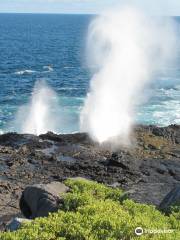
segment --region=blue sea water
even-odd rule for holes
[[[42,79],[46,81],[48,85],[52,87],[57,94],[61,109],[60,114],[66,116],[64,121],[58,129],[59,132],[70,132],[79,131],[79,114],[85,97],[88,90],[90,75],[89,71],[85,63],[85,59],[84,55],[87,29],[92,16],[88,15],[59,15],[37,14],[0,14],[0,132],[15,131],[19,131],[19,127],[14,123],[19,109],[30,101],[34,85],[36,81]],[[149,96],[148,101],[138,107],[136,119],[138,123],[159,125],[180,124],[180,59],[179,64],[175,64],[165,68],[156,78],[151,87],[147,92]],[[175,21],[179,22],[178,17]]]

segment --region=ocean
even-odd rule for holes
[[[9,131],[22,132],[23,117],[19,122],[22,108],[30,103],[34,86],[37,81],[45,81],[48,86],[55,92],[56,104],[55,114],[61,120],[56,128],[56,132],[61,133],[69,133],[79,131],[79,117],[82,106],[89,87],[89,82],[91,78],[91,73],[87,66],[85,58],[85,46],[88,27],[93,15],[65,15],[35,14],[0,14],[0,133],[9,132]],[[136,121],[139,124],[153,124],[161,126],[165,126],[171,124],[180,124],[180,57],[178,65],[178,60],[172,64],[163,68],[153,81],[146,91],[147,100],[137,106]],[[180,20],[176,17],[175,21],[179,24]],[[26,111],[22,111],[22,115],[27,113],[27,108]]]

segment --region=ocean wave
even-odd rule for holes
[[[31,74],[36,72],[37,71],[26,69],[28,70],[24,70],[16,71],[15,74],[18,75]]]
[[[67,69],[72,69],[76,67],[72,66],[65,66],[62,68]]]
[[[175,88],[175,90],[180,90],[180,85],[176,85]]]
[[[164,103],[161,106],[161,110],[160,108],[154,111],[153,114],[153,118],[155,121],[156,122],[164,126],[166,125],[175,124],[180,124],[180,102],[177,100],[173,100],[171,101],[162,102]]]
[[[54,71],[53,67],[50,65],[46,66],[43,66],[43,69],[47,71],[44,72],[50,72]]]
[[[177,90],[176,86],[170,86],[168,87],[163,87],[158,90],[162,91],[172,91]]]
[[[69,90],[67,91],[72,90],[82,90],[83,89],[84,91],[84,88],[74,87],[62,87],[58,89],[61,90]]]

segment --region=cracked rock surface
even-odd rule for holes
[[[84,177],[113,186],[117,186],[131,192],[130,197],[139,202],[158,205],[169,191],[180,184],[180,125],[172,125],[167,127],[143,126],[135,126],[134,132],[131,137],[132,143],[131,147],[127,148],[122,146],[113,150],[106,146],[101,146],[91,141],[85,133],[58,135],[53,133],[49,133],[38,136],[24,134],[8,133],[0,136],[0,227],[3,223],[8,221],[12,216],[19,216],[20,211],[19,206],[19,200],[23,191],[28,185],[49,183],[55,181],[62,181],[70,177]]]

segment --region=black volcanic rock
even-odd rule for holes
[[[180,185],[179,185],[175,187],[165,196],[165,197],[162,201],[159,206],[159,210],[160,209],[167,213],[169,212],[171,207],[175,206],[179,206],[179,210],[180,208]]]
[[[117,166],[118,168],[118,166],[124,169],[129,169],[128,163],[127,160],[127,156],[122,152],[118,153],[113,153],[111,156],[111,157],[108,162],[108,165]]]
[[[172,189],[180,183],[180,126],[176,125],[172,125],[168,127],[161,128],[154,126],[139,126],[135,127],[131,137],[132,143],[130,148],[124,147],[120,147],[114,151],[110,150],[91,141],[87,135],[83,133],[60,135],[49,133],[38,136],[27,134],[21,134],[11,133],[0,135],[0,207],[0,215],[1,219],[6,219],[6,216],[15,215],[19,214],[19,202],[22,192],[27,186],[37,184],[46,184],[55,181],[62,181],[70,177],[84,177],[110,185],[116,184],[123,189],[132,192],[131,198],[139,202],[154,204],[158,206],[166,194]]]
[[[61,202],[62,194],[66,193],[66,192],[70,189],[63,184],[64,183],[56,182],[51,182],[53,183],[45,184],[38,184],[26,187],[22,194],[20,201],[20,208],[22,212],[26,218],[33,219],[37,217],[41,217],[48,216],[49,213],[57,211]]]
[[[154,126],[152,126],[151,130],[154,135],[159,136],[163,136],[161,137],[166,138],[170,140],[175,143],[180,144],[180,139],[179,126],[177,125],[170,125],[170,126],[162,128],[158,128]]]

